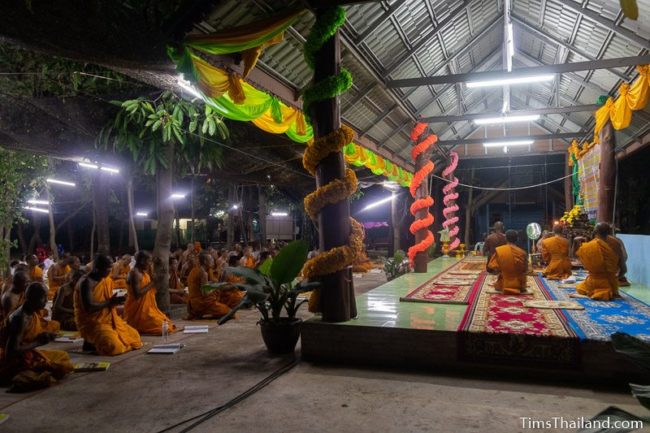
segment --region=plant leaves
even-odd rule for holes
[[[616,332],[611,337],[612,344],[616,352],[623,354],[636,364],[645,370],[650,370],[650,344],[628,334]]]
[[[245,267],[239,266],[237,267],[226,267],[225,272],[233,274],[244,278],[252,284],[261,285],[266,285],[266,281],[264,277],[259,271]]]
[[[270,276],[270,271],[273,260],[270,256],[258,267],[258,271],[262,274],[268,276]]]
[[[277,255],[273,260],[270,271],[271,278],[278,284],[285,284],[293,281],[299,273],[307,259],[308,253],[308,245],[305,241],[297,240],[290,243],[281,249]]]
[[[628,412],[622,410],[616,407],[611,406],[606,409],[595,416],[588,421],[597,421],[599,425],[602,424],[608,423],[612,426],[618,421],[624,421],[628,422],[633,421],[639,422],[642,426],[644,421],[640,418]],[[609,428],[597,426],[594,427],[578,429],[578,433],[628,433],[639,429],[637,428],[615,428],[611,427]]]

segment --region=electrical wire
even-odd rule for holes
[[[509,191],[529,189],[547,185],[553,183],[561,181],[573,175],[566,175],[566,176],[542,183],[533,185],[518,187],[501,188],[491,187],[484,187],[469,185],[461,183],[457,185],[472,189],[484,190],[495,191]],[[451,181],[445,178],[435,175],[431,175],[434,177],[445,182],[449,183]]]
[[[252,387],[237,396],[224,404],[201,414],[195,416],[184,420],[157,432],[158,433],[164,433],[172,430],[190,422],[199,419],[179,432],[180,433],[186,433],[192,430],[209,419],[230,408],[254,394],[299,364],[299,359],[295,358],[292,362],[278,369]]]

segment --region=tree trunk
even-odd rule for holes
[[[93,260],[95,256],[95,237],[97,225],[97,221],[96,214],[94,206],[93,207],[93,216],[91,232],[90,239],[90,259]]]
[[[133,181],[130,176],[127,185],[127,199],[129,219],[129,247],[133,248],[134,253],[135,252],[139,251],[139,245],[137,235],[137,231],[135,226],[134,215],[135,217],[134,206]]]
[[[110,249],[109,213],[108,207],[109,195],[108,175],[100,172],[94,177],[92,186],[93,192],[93,203],[95,210],[97,237],[97,254],[101,254],[110,255]]]
[[[399,198],[402,196],[395,191],[391,193],[393,198],[391,202],[391,239],[388,257],[392,257],[396,251],[400,249],[400,227],[399,204]]]
[[[357,315],[351,267],[321,277],[322,285],[320,292],[320,309],[322,313],[322,320],[326,322],[341,322],[349,320]],[[319,214],[318,218],[320,250],[325,251],[348,244],[350,234],[350,218],[349,201],[347,198],[339,202],[325,206]],[[315,102],[311,113],[315,138],[323,137],[341,127],[339,98],[335,97]],[[338,32],[327,41],[315,56],[314,84],[340,72],[340,39]],[[329,154],[317,166],[316,181],[317,187],[325,185],[335,180],[344,180],[346,175],[344,158],[342,152]],[[324,11],[317,11],[318,15]]]
[[[598,201],[597,218],[599,222],[605,222],[612,223],[614,219],[613,217],[614,204],[616,167],[615,154],[615,142],[614,131],[610,120],[608,121],[599,133],[600,153],[600,176],[598,194]]]
[[[267,242],[266,224],[267,214],[267,203],[266,196],[263,185],[258,185],[258,193],[259,213],[258,218],[259,216],[260,237],[261,245],[265,246]]]
[[[42,242],[41,236],[40,236],[41,218],[37,213],[33,213],[33,219],[34,233],[33,233],[29,243],[27,254],[33,254],[37,245],[40,245]]]
[[[152,278],[156,289],[156,301],[159,308],[164,312],[168,312],[170,307],[169,296],[169,260],[173,228],[174,214],[173,202],[171,198],[172,193],[174,144],[169,142],[165,150],[166,154],[166,158],[169,163],[167,168],[159,167],[157,174],[157,181],[158,223],[155,238],[155,243],[153,252],[154,266],[153,274]]]
[[[17,222],[16,231],[19,242],[20,249],[23,256],[27,254],[27,246],[28,248],[24,235],[24,227],[23,222],[19,221]]]
[[[229,184],[228,189],[228,218],[226,222],[227,238],[226,246],[228,250],[232,250],[234,243],[234,219],[235,213],[232,208],[235,202],[235,184]]]
[[[191,241],[193,244],[196,238],[195,235],[195,214],[194,193],[195,179],[195,175],[194,173],[192,174],[191,183],[190,197],[191,215]]]
[[[181,235],[180,224],[178,215],[176,215],[175,218],[175,226],[176,242],[177,248],[182,248]]]
[[[4,249],[3,253],[5,258],[4,263],[2,263],[2,269],[0,269],[1,274],[3,278],[10,278],[10,266],[9,268],[11,249],[10,245],[11,237],[11,224],[2,227],[2,230],[0,230],[0,235],[3,237],[4,243],[3,247]]]
[[[52,256],[55,261],[58,261],[59,257],[58,252],[58,248],[56,242],[56,231],[54,219],[54,209],[52,205],[52,198],[50,193],[49,188],[46,188],[46,198],[49,204],[48,204],[49,238],[49,244]]]

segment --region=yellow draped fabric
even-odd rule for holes
[[[225,29],[209,34],[197,34],[188,36],[185,45],[207,53],[218,55],[241,52],[244,65],[243,75],[245,78],[254,67],[263,49],[283,41],[284,32],[297,18],[302,11],[291,10],[289,11],[237,27]]]
[[[611,121],[613,128],[619,130],[627,128],[631,123],[633,111],[644,109],[648,103],[650,91],[649,70],[649,65],[640,65],[636,67],[639,74],[632,84],[624,83],[619,87],[619,96],[614,100],[610,97],[602,107],[595,112],[596,125],[594,131],[594,142],[598,142],[598,134],[608,121]]]
[[[235,120],[249,120],[260,129],[273,134],[287,134],[292,140],[305,143],[313,138],[313,132],[307,124],[304,114],[301,110],[289,106],[270,95],[255,88],[233,72],[229,72],[213,66],[198,56],[190,53],[189,57],[193,65],[196,79],[201,91],[216,104],[217,111],[226,117]],[[358,166],[364,166],[371,170],[374,174],[386,176],[389,180],[397,182],[404,186],[409,185],[413,174],[403,170],[379,155],[354,143],[350,143],[344,151],[346,161]],[[235,113],[238,108],[242,112]]]

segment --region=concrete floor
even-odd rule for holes
[[[400,371],[374,370],[311,364],[302,362],[254,395],[199,425],[192,432],[356,432],[523,432],[521,417],[548,420],[559,415],[569,419],[592,416],[613,404],[638,415],[648,415],[625,388],[571,387],[548,383],[518,383],[477,376],[467,377]],[[107,358],[71,353],[75,361],[108,360],[113,363],[107,372],[73,374],[52,388],[35,393],[19,395],[0,393],[0,412],[9,414],[11,418],[0,427],[1,432],[98,432],[155,432],[224,404],[292,360],[291,356],[271,357],[267,354],[257,326],[258,314],[254,311],[243,311],[238,319],[219,328],[211,321],[209,334],[190,335],[174,334],[169,340],[185,342],[186,347],[175,355],[146,355],[146,348],[160,341],[158,337],[144,337],[145,348],[119,357]],[[385,281],[382,274],[369,274],[354,280],[358,291],[364,291]]]

